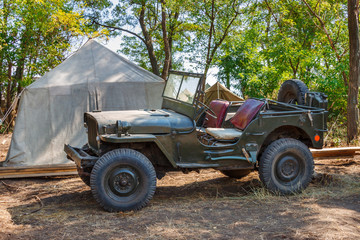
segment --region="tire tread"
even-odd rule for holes
[[[305,104],[305,93],[309,92],[309,90],[305,83],[303,81],[296,79],[289,79],[291,80],[286,80],[281,86],[278,92],[278,101],[283,102],[285,101],[284,97],[290,86],[293,87],[297,88],[298,94],[296,95],[300,94],[300,98],[302,99],[297,99],[298,103],[298,104],[303,105]]]

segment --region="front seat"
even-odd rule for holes
[[[228,101],[224,100],[213,100],[212,102],[211,100],[209,107],[215,114],[217,118],[215,118],[211,116],[207,113],[204,121],[204,127],[209,128],[219,128],[221,127],[224,120],[230,103]]]

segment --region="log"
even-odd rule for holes
[[[350,156],[359,155],[360,153],[360,147],[341,147],[339,148],[333,148],[315,149],[311,149],[311,152],[314,158],[317,158],[322,157],[320,158],[329,157],[340,157],[345,156],[343,157]]]
[[[0,167],[0,179],[13,178],[37,177],[50,176],[56,176],[73,175],[77,175],[77,171],[76,166],[75,164],[59,164],[57,165],[46,165],[34,166],[28,167],[30,166],[20,167]]]

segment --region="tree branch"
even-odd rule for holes
[[[272,10],[272,9],[269,4],[267,0],[265,0],[265,2],[271,15],[272,15],[279,28],[280,32],[283,33],[282,30],[282,26],[276,17],[273,11]]]
[[[341,62],[341,57],[337,50],[333,40],[332,39],[325,25],[325,23],[322,19],[311,7],[306,0],[302,0],[302,1],[307,7],[311,14],[317,18],[321,26],[321,28],[314,22],[315,24],[318,28],[323,30],[329,42],[330,46],[334,52],[338,62]],[[348,80],[345,72],[343,70],[342,73],[344,84],[346,86],[348,86]]]
[[[302,0],[303,2],[307,7],[311,13],[311,14],[317,18],[320,23],[322,29],[325,33],[327,37],[331,47],[335,53],[338,60],[340,59],[340,55],[338,53],[333,40],[332,39],[326,27],[324,22],[320,16],[315,12],[307,2],[306,0]]]
[[[239,14],[236,10],[235,15],[226,27],[224,32],[222,36],[218,42],[216,43],[215,44],[215,45],[212,51],[211,51],[209,64],[209,66],[212,61],[216,51],[217,51],[218,48],[222,43],[225,39],[228,34],[228,32],[231,26]]]
[[[146,44],[146,42],[144,38],[143,38],[139,35],[133,32],[126,29],[120,27],[112,26],[100,23],[94,19],[91,21],[96,24],[103,27],[108,28],[115,30],[123,31],[128,33],[132,35],[137,37],[138,38],[144,43]]]

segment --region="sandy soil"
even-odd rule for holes
[[[354,158],[326,159],[316,160],[316,176],[306,191],[299,195],[284,197],[272,195],[262,187],[256,172],[240,180],[231,179],[214,170],[203,170],[200,174],[193,172],[188,174],[170,173],[160,180],[154,197],[148,206],[138,212],[120,213],[107,213],[95,202],[88,187],[77,177],[11,179],[0,181],[0,239],[360,239],[360,155]],[[2,144],[4,136],[0,137],[1,156],[5,155],[6,144]]]

